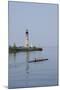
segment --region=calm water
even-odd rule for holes
[[[57,69],[58,65],[56,64],[58,64],[57,59],[57,55],[58,57],[57,52],[57,48],[56,48],[50,47],[52,48],[45,48],[42,52],[38,51],[30,52],[21,52],[14,54],[9,54],[9,61],[8,65],[9,63],[8,71],[9,69],[8,74],[9,74],[8,77],[8,87],[11,88],[25,87],[40,86],[44,86],[57,85],[58,83],[58,73]],[[36,57],[37,58],[48,58],[48,60],[46,61],[36,62],[32,63],[28,63],[28,61],[32,60]]]

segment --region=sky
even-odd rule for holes
[[[58,5],[56,4],[48,4],[44,3],[46,4],[41,3],[37,4],[39,3],[33,3],[23,2],[13,1],[9,1],[8,4],[8,30],[9,34],[8,38],[9,44],[10,45],[12,46],[15,42],[17,46],[24,46],[25,42],[25,32],[27,28],[29,32],[29,41],[30,45],[36,46],[47,47],[55,47],[59,44],[57,44],[58,40]]]

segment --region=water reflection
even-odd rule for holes
[[[26,73],[29,73],[29,62],[28,64],[29,58],[29,52],[25,52],[26,58]]]
[[[38,86],[42,86],[53,85],[57,85],[57,76],[58,78],[57,71],[57,52],[56,50],[58,49],[54,48],[46,48],[48,49],[42,52],[22,52],[11,54],[9,56],[9,75],[8,79],[9,77],[8,82],[8,87],[11,88],[23,87]],[[41,63],[39,62],[30,64],[28,61],[30,61],[34,59],[36,56],[36,58],[39,57],[37,58],[41,57],[45,57],[43,58],[48,57],[49,60],[46,62],[41,62]]]
[[[14,65],[16,69],[16,53],[13,54],[14,60]]]
[[[29,73],[29,63],[28,63],[30,55],[28,51],[24,53],[25,55],[25,59],[26,63],[25,61],[26,65],[26,73]],[[17,53],[13,53],[14,61],[14,65],[16,68],[16,58],[17,54],[16,56]]]
[[[30,54],[28,53],[30,52],[25,52],[26,60],[26,84],[28,87],[29,77],[29,62],[28,64]]]
[[[30,58],[30,52],[27,51],[27,52],[24,52],[24,56],[25,56],[25,78],[26,78],[26,83],[25,84],[26,84],[26,86],[28,86],[28,82],[29,82],[29,63],[28,62]],[[17,60],[17,53],[14,53],[13,56],[14,57],[14,67],[15,67],[15,70],[17,68],[17,65],[16,65],[17,63],[16,63],[18,60]],[[17,61],[16,60],[17,60]],[[24,63],[23,64],[24,64]]]

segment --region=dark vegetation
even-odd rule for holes
[[[23,46],[21,47],[17,47],[15,43],[14,44],[13,46],[9,46],[9,53],[15,53],[20,52],[24,51],[22,52],[27,51],[42,51],[44,49],[37,47],[33,46],[35,47],[28,47],[28,48]]]

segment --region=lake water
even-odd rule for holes
[[[44,49],[43,51],[39,51],[25,52],[21,52],[14,54],[9,54],[9,58],[8,65],[9,63],[8,68],[8,88],[13,88],[28,87],[45,86],[58,85],[58,69],[57,71],[58,67],[58,59],[57,61],[58,57],[57,48],[55,47],[47,47],[49,48],[44,48]],[[29,63],[27,62],[30,61],[35,59],[33,58],[48,58],[48,60],[44,61]]]

